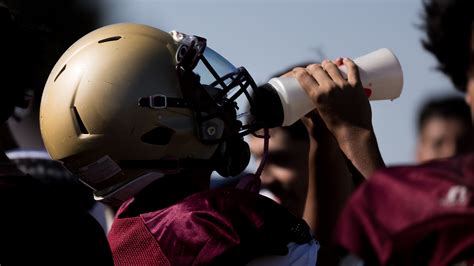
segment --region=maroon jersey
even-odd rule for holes
[[[310,242],[312,238],[309,233],[309,228],[303,220],[292,215],[285,209],[271,200],[255,193],[237,189],[217,189],[202,192],[192,195],[173,205],[158,210],[141,213],[137,202],[134,198],[123,204],[118,213],[108,237],[116,265],[242,265],[257,257],[272,255],[284,255],[288,252],[287,244],[291,242],[302,243]]]
[[[474,261],[474,154],[436,161],[417,166],[395,167],[379,171],[356,191],[348,203],[340,218],[337,230],[337,243],[351,253],[356,255],[370,265],[448,265],[462,261]]]

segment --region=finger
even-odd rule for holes
[[[323,69],[326,71],[331,78],[337,85],[341,87],[343,86],[345,81],[339,70],[339,68],[332,62],[328,60],[324,60],[322,64]]]
[[[296,71],[303,70],[305,69],[301,67],[296,67],[294,68],[288,72],[280,76],[283,77],[294,77],[296,72]]]
[[[334,61],[333,59],[333,63],[337,65],[338,66],[344,65],[343,64],[343,59],[340,57],[336,58]]]
[[[308,119],[310,122],[310,123],[314,125],[314,121],[320,119],[321,119],[320,116],[319,111],[316,109],[313,110],[305,114],[306,115],[302,118],[301,119],[302,121],[305,125],[308,124]]]
[[[295,73],[297,73],[301,71],[305,71],[305,68],[303,67],[296,67],[294,68],[293,68],[292,72]]]
[[[313,127],[313,123],[311,119],[311,113],[306,114],[304,117],[301,118],[302,123],[304,124],[307,129],[309,129]]]
[[[312,99],[317,95],[319,88],[319,83],[315,80],[313,76],[309,74],[307,70],[303,68],[298,68],[298,69],[294,71],[294,77],[297,79],[301,86]]]
[[[348,71],[347,77],[348,75],[348,82],[352,85],[356,85],[354,84],[360,83],[360,79],[359,70],[357,66],[352,60],[348,58],[344,58],[343,61],[343,62],[346,67]]]
[[[312,64],[308,66],[307,65],[306,69],[309,74],[314,78],[319,85],[328,84],[334,83],[330,77],[322,67],[321,65],[317,64]]]
[[[281,77],[290,77],[294,74],[292,73],[294,72],[290,71],[286,73],[285,72],[282,76],[281,74]]]

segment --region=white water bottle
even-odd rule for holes
[[[403,85],[403,75],[400,63],[394,54],[388,48],[382,48],[358,58],[354,60],[358,67],[362,84],[365,92],[370,100],[381,100],[388,99],[392,100],[399,97],[401,93]],[[272,86],[279,96],[282,105],[283,113],[283,121],[282,126],[287,126],[292,124],[316,107],[295,78],[289,78],[281,77],[272,79],[267,83]],[[344,78],[347,78],[347,70],[345,66],[339,67]]]

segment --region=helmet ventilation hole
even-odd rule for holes
[[[89,133],[84,124],[75,106],[74,105],[73,109],[76,120],[77,123],[82,134],[89,134]]]
[[[103,43],[112,41],[116,41],[122,38],[121,36],[112,36],[114,37],[109,37],[98,41],[98,43]]]
[[[65,70],[67,65],[65,64],[59,72],[55,78],[54,81],[55,82],[58,78]]]
[[[158,127],[149,131],[143,135],[141,136],[141,140],[146,143],[156,145],[165,145],[169,143],[174,132],[172,129],[165,127]]]

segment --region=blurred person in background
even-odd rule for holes
[[[446,158],[472,151],[474,142],[473,137],[471,117],[470,110],[464,99],[460,97],[443,97],[439,98],[434,98],[424,103],[419,112],[418,117],[418,137],[416,155],[416,159],[419,163],[435,159]]]
[[[0,221],[0,264],[11,265],[22,265],[34,263],[48,265],[112,265],[111,253],[103,231],[98,223],[78,204],[62,200],[61,196],[54,189],[23,173],[5,154],[5,148],[12,143],[6,143],[7,138],[1,140],[2,148],[0,155],[0,210],[2,214]],[[52,47],[38,40],[47,39],[49,35],[39,24],[29,24],[24,20],[23,13],[10,7],[11,2],[2,2],[0,4],[0,28],[2,39],[0,43],[0,49],[3,53],[0,63],[0,74],[2,78],[0,85],[0,121],[3,126],[17,107],[24,108],[28,106],[29,94],[29,89],[42,85],[41,79],[37,78],[40,73],[47,71],[40,60],[48,58],[44,51]]]
[[[22,80],[26,87],[26,92],[31,98],[30,104],[25,109],[16,109],[13,116],[8,122],[8,126],[13,135],[14,143],[8,143],[7,150],[15,149],[30,150],[44,150],[39,127],[39,108],[43,89],[50,72],[55,63],[71,44],[90,31],[98,27],[99,11],[96,6],[87,5],[85,1],[77,0],[68,1],[52,0],[41,1],[15,0],[1,0],[11,11],[12,16],[22,25],[24,33],[28,36],[19,48],[30,59],[28,69],[22,68],[25,73]]]
[[[304,208],[306,200],[308,185],[308,165],[309,139],[307,131],[303,123],[300,121],[288,127],[276,128],[270,129],[269,149],[264,168],[261,176],[262,184],[262,189],[260,193],[272,199],[286,207],[290,212],[299,217],[303,217]],[[263,138],[259,138],[254,136],[249,136],[249,142],[250,150],[259,164],[263,156]]]
[[[371,121],[371,110],[357,76],[357,69],[351,59],[342,59],[349,69],[354,69],[354,75],[348,74],[348,81],[343,78],[337,68],[338,62],[325,61],[321,64],[315,64],[295,70],[288,75],[296,77],[316,105],[316,110],[346,156],[367,179],[353,194],[341,214],[335,231],[337,246],[346,253],[341,265],[470,265],[474,263],[474,199],[474,156],[472,152],[449,158],[434,160],[415,166],[403,166],[384,168],[383,160],[379,152]],[[427,36],[423,42],[426,49],[434,54],[440,63],[439,69],[449,76],[457,88],[464,93],[472,115],[474,110],[474,2],[469,0],[426,0],[424,4],[424,28]]]
[[[51,160],[44,147],[41,137],[39,126],[39,110],[42,92],[50,71],[54,64],[70,45],[87,33],[98,27],[99,13],[98,7],[79,0],[68,1],[52,0],[41,1],[13,0],[2,0],[5,5],[9,7],[12,15],[17,23],[21,24],[23,32],[26,36],[19,47],[28,59],[28,68],[20,69],[24,74],[21,78],[27,94],[31,98],[26,108],[15,108],[13,115],[0,129],[1,141],[8,157],[18,166],[21,171],[30,175],[54,190],[58,197],[77,205],[92,213],[106,231],[109,226],[112,216],[108,213],[112,211],[101,204],[97,204],[93,199],[90,188],[86,187],[75,178],[59,163]]]

